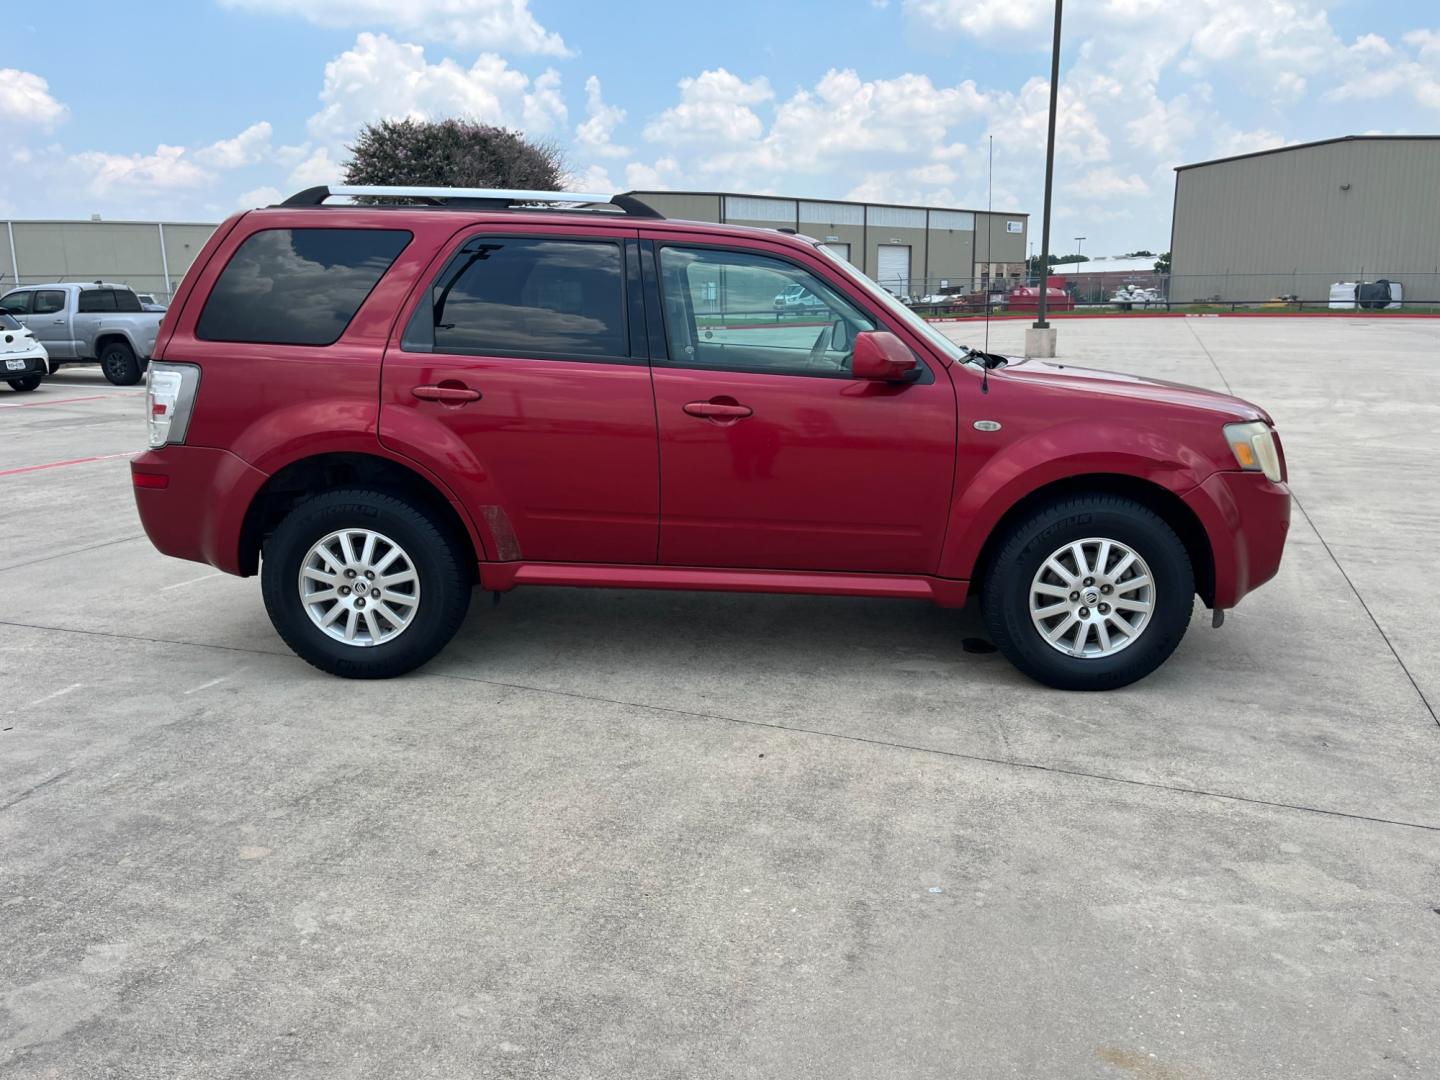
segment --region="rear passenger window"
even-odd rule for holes
[[[96,313],[113,312],[117,310],[114,291],[107,289],[87,289],[80,292],[76,311],[80,313]]]
[[[428,302],[422,302],[405,335],[402,347],[416,351],[563,359],[628,359],[621,246],[615,242],[525,238],[487,237],[469,240],[432,285]]]
[[[136,294],[129,290],[115,290],[113,294],[115,303],[115,309],[119,312],[131,313],[144,311]]]
[[[212,289],[197,324],[197,337],[204,340],[295,345],[330,345],[337,341],[373,288],[412,238],[408,230],[302,228],[263,230],[252,235],[239,246]]]

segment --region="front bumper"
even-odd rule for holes
[[[1215,473],[1183,497],[1207,530],[1213,556],[1215,577],[1212,607],[1224,610],[1234,606],[1241,598],[1275,576],[1279,567],[1291,519],[1291,496],[1286,484],[1270,482],[1262,473],[1227,471]]]
[[[131,461],[132,480],[141,523],[154,546],[165,555],[209,564],[230,574],[248,574],[241,561],[241,536],[247,510],[268,476],[228,451],[198,446],[171,445],[142,453]]]

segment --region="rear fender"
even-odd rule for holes
[[[386,459],[420,474],[450,503],[463,523],[481,560],[497,549],[488,529],[481,530],[462,497],[440,477],[458,467],[446,456],[426,461],[380,443],[375,426],[376,407],[372,402],[360,402],[350,398],[312,400],[273,410],[239,435],[233,451],[269,477],[299,460],[329,454],[357,454]],[[469,456],[462,443],[459,448]]]
[[[1091,474],[1121,475],[1152,483],[1181,496],[1201,483],[1216,468],[1209,458],[1158,431],[1139,427],[1104,427],[1088,421],[1077,421],[1046,428],[1017,440],[991,454],[958,492],[952,508],[940,570],[941,577],[969,579],[984,544],[1007,511],[1027,495],[1050,483]],[[962,446],[959,475],[963,477],[966,466],[966,453]]]
[[[519,549],[505,507],[510,506],[497,479],[474,454],[471,446],[448,426],[431,419],[421,410],[402,408],[383,409],[383,445],[388,453],[432,475],[442,474],[453,478],[458,490],[458,497],[475,510],[475,527],[484,544],[476,548],[489,554],[481,557],[502,560],[519,558]]]

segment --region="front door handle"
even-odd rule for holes
[[[753,408],[742,404],[713,401],[700,401],[685,404],[682,409],[687,414],[698,417],[721,420],[736,420],[753,416]]]
[[[459,385],[424,385],[413,388],[412,393],[416,399],[435,401],[451,405],[460,405],[481,399],[482,395],[480,391]]]

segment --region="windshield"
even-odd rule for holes
[[[957,362],[967,362],[969,349],[947,337],[928,321],[917,315],[886,290],[847,260],[829,250],[824,245],[816,243],[816,247],[820,254],[839,268],[891,314],[932,343],[946,356]]]

